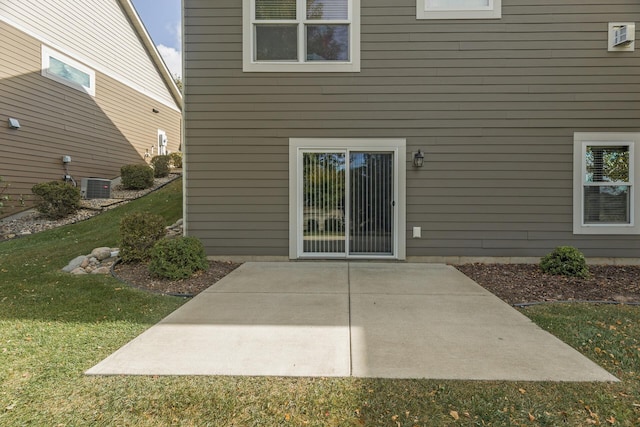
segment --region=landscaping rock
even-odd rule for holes
[[[81,266],[82,263],[86,260],[87,260],[87,256],[83,255],[82,255],[75,258],[69,262],[69,264],[62,269],[65,272],[71,272],[75,269]]]
[[[79,256],[75,258],[65,267],[61,270],[74,274],[110,274],[111,267],[116,261],[116,257],[119,252],[119,248],[100,247],[95,249],[90,253],[92,254]]]
[[[91,252],[91,256],[95,257],[98,261],[101,261],[110,257],[111,257],[111,255],[112,249],[108,247],[98,247],[100,248],[96,248]]]

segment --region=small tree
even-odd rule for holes
[[[120,223],[120,258],[126,263],[144,261],[148,260],[150,256],[150,250],[165,234],[164,220],[161,216],[148,212],[133,212],[124,216]]]

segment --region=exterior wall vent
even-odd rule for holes
[[[635,45],[635,23],[609,23],[608,46],[608,51],[634,51]]]
[[[83,178],[81,181],[81,194],[83,198],[88,199],[106,199],[110,198],[111,180],[107,179],[93,178]]]
[[[614,30],[614,37],[613,44],[614,46],[618,46],[626,44],[631,43],[632,41],[629,36],[628,30],[628,26],[624,25],[622,25],[615,29]]]

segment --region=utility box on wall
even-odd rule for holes
[[[88,199],[106,199],[110,198],[111,180],[107,179],[93,178],[83,178],[81,181],[81,193],[83,198]]]

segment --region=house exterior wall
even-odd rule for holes
[[[143,43],[127,18],[119,0],[105,0],[89,2],[82,0],[53,1],[49,0],[21,0],[0,2],[0,19],[48,43],[52,47],[59,50],[63,49],[73,56],[81,56],[90,67],[107,73],[138,91],[176,110],[174,100],[145,48]]]
[[[158,129],[164,130],[168,137],[168,151],[178,151],[181,140],[181,112],[162,104],[158,100],[136,90],[109,75],[96,70],[95,84],[96,92],[95,97],[76,89],[54,81],[41,75],[42,41],[0,20],[0,39],[5,41],[0,63],[0,149],[0,175],[9,186],[5,195],[12,195],[14,200],[24,195],[28,203],[31,198],[31,187],[36,183],[62,179],[66,172],[62,160],[63,155],[71,156],[68,172],[79,186],[82,178],[95,177],[112,179],[119,176],[121,165],[145,162],[145,151],[157,146]],[[18,118],[21,129],[8,129],[7,122],[9,117]],[[4,206],[2,213],[6,215],[14,211]],[[82,55],[72,58],[84,64]],[[8,203],[10,207],[20,208],[16,203]],[[160,113],[151,112],[155,107]]]
[[[188,234],[201,238],[210,256],[288,256],[288,138],[407,138],[406,209],[407,257],[539,257],[559,245],[574,245],[592,257],[640,257],[640,238],[636,235],[573,235],[573,132],[639,132],[640,126],[640,52],[607,52],[607,22],[640,22],[640,4],[634,0],[621,0],[612,5],[586,0],[566,1],[559,5],[531,0],[503,0],[501,20],[416,20],[416,0],[366,1],[361,5],[361,71],[357,73],[242,73],[242,11],[241,2],[185,0],[185,125],[187,174],[186,179],[186,218]],[[411,167],[410,153],[421,149],[426,158],[421,170]],[[422,238],[413,240],[410,231],[415,226],[422,227]]]

